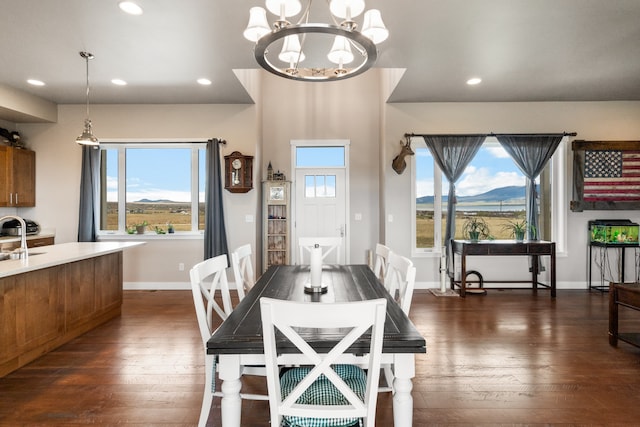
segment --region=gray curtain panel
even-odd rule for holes
[[[97,147],[89,146],[82,146],[82,161],[80,191],[79,216],[78,237],[78,242],[95,242],[97,239],[97,201],[99,190],[100,156],[101,151]]]
[[[554,153],[565,134],[554,134],[552,135],[496,135],[497,139],[527,178],[526,189],[525,193],[527,208],[527,239],[534,239],[543,238],[539,234],[539,220],[537,194],[535,180],[542,171]]]
[[[206,161],[205,206],[204,254],[204,259],[208,259],[223,254],[228,254],[228,248],[224,218],[223,201],[223,192],[221,158],[219,145],[224,142],[215,138],[207,141]]]
[[[447,257],[447,265],[449,265],[450,257],[450,242],[455,236],[455,212],[456,208],[455,191],[455,184],[486,139],[486,135],[424,135],[423,138],[427,146],[433,155],[436,162],[449,181],[449,186],[447,208],[447,213],[444,243],[446,247]]]

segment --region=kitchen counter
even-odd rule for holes
[[[0,260],[0,299],[3,303],[0,314],[0,378],[32,361],[38,357],[121,314],[123,273],[122,268],[124,250],[145,243],[141,242],[98,242],[68,243],[30,248],[28,258],[23,260]]]
[[[103,255],[120,251],[132,247],[144,244],[144,242],[113,242],[75,242],[38,247],[29,249],[29,254],[27,259],[22,260],[6,260],[0,261],[0,278],[50,267]],[[36,237],[42,237],[41,233]]]

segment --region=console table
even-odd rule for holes
[[[531,272],[532,276],[531,280],[533,291],[536,292],[539,285],[550,289],[550,297],[556,297],[556,269],[555,242],[543,241],[490,240],[474,241],[464,240],[451,240],[451,247],[453,256],[452,263],[453,268],[449,275],[451,283],[451,289],[455,289],[457,285],[460,289],[460,296],[465,298],[466,290],[466,256],[530,256],[532,261]],[[545,284],[538,281],[539,265],[539,256],[550,256],[550,284]],[[455,254],[461,256],[461,281],[455,281]],[[484,283],[521,283],[524,281],[487,281],[485,278]]]
[[[640,283],[617,283],[611,282],[609,286],[609,344],[616,347],[618,339],[640,348],[640,333],[620,333],[618,329],[618,316],[619,306],[626,307],[635,310],[640,310]]]

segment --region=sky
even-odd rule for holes
[[[184,148],[166,149],[137,149],[127,148],[127,183],[128,203],[144,199],[154,200],[165,199],[177,202],[187,202],[191,200],[190,187],[191,149]],[[510,186],[525,186],[525,177],[497,141],[489,139],[478,153],[456,185],[456,193],[460,196],[480,194],[495,188]],[[416,180],[417,197],[433,195],[433,158],[424,144],[415,144],[416,158]],[[338,165],[344,158],[343,147],[330,147],[325,150],[306,148],[300,149],[298,156],[300,166],[313,166],[325,164]],[[107,161],[107,201],[117,201],[117,150],[108,150]],[[204,203],[204,175],[199,176],[199,200]],[[200,170],[204,170],[204,150],[200,150],[199,163]],[[448,193],[448,184],[443,176],[443,195]]]
[[[461,196],[467,196],[480,194],[496,188],[511,186],[525,186],[525,177],[510,157],[497,141],[487,138],[487,140],[456,184],[456,195]],[[416,197],[433,195],[433,157],[423,143],[414,145],[414,151],[416,151]],[[448,191],[448,182],[443,175],[442,195],[446,195]]]
[[[156,200],[165,199],[177,202],[191,202],[190,190],[191,186],[191,148],[163,149],[137,149],[127,148],[127,202],[133,202],[143,199]],[[107,201],[117,201],[117,175],[118,167],[116,150],[108,150],[107,159]],[[200,170],[204,170],[204,150],[200,150],[199,162]],[[199,181],[200,189],[204,190],[204,175],[200,174]],[[200,191],[199,200],[204,203],[204,192]]]

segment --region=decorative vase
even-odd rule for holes
[[[140,226],[136,226],[136,233],[139,234],[144,234],[145,232],[145,228],[147,228],[143,225],[138,225]]]
[[[478,231],[470,231],[469,234],[469,240],[472,241],[478,241],[479,239],[480,232]]]
[[[524,239],[525,232],[524,230],[520,230],[518,231],[514,231],[514,236],[516,241],[523,241]]]

